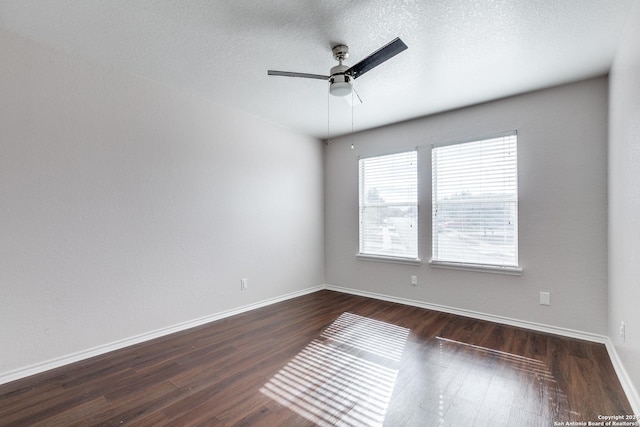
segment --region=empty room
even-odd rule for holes
[[[0,426],[523,426],[640,426],[640,0],[366,0],[348,1],[0,0]]]

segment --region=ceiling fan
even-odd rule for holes
[[[332,47],[333,57],[340,63],[330,69],[330,75],[310,74],[306,73],[282,71],[268,70],[267,75],[278,76],[308,78],[323,80],[328,80],[330,84],[329,91],[333,96],[346,96],[352,93],[353,87],[353,80],[400,53],[408,48],[406,44],[399,38],[396,38],[351,67],[343,65],[343,61],[349,56],[349,50],[348,46],[340,44]]]

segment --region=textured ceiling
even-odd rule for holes
[[[218,103],[236,108],[319,138],[369,128],[607,73],[626,17],[635,0],[370,0],[243,0],[0,0],[0,27],[70,53],[189,92],[197,93]],[[343,99],[328,96],[327,83],[320,80],[267,76],[266,69],[326,74],[335,63],[330,46],[341,42],[350,46],[350,66],[398,35],[410,48],[354,82],[363,104],[352,107]]]

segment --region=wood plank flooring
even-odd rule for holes
[[[552,426],[571,421],[598,421],[598,415],[633,414],[603,345],[534,332],[418,308],[329,291],[320,291],[80,362],[0,386],[0,425],[5,426],[248,426],[377,425],[394,426]]]

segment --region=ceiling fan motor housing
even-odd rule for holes
[[[337,96],[345,96],[350,95],[352,91],[353,79],[350,75],[345,72],[351,67],[344,65],[340,64],[331,68],[331,75],[329,80],[330,84],[329,90],[332,95]]]

